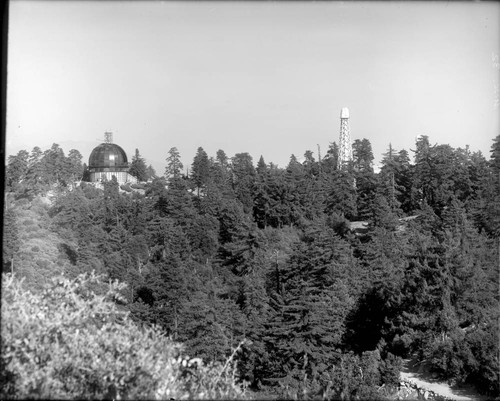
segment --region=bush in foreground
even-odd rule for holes
[[[176,399],[195,398],[200,399],[245,398],[245,394],[235,382],[234,369],[230,361],[224,365],[204,365],[201,360],[182,357],[182,347],[163,336],[157,328],[139,328],[129,318],[127,313],[120,311],[115,302],[121,302],[119,293],[123,286],[117,282],[103,283],[99,277],[94,275],[80,275],[76,279],[56,278],[50,287],[41,294],[32,293],[22,287],[22,282],[10,274],[4,274],[2,281],[2,350],[0,370],[0,398],[41,398],[45,399],[68,398],[113,399]]]

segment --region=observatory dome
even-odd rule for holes
[[[119,146],[113,143],[103,143],[93,149],[89,158],[89,168],[92,169],[113,168],[113,169],[122,167],[128,168],[127,156],[124,150]]]
[[[89,158],[89,163],[90,181],[93,182],[110,181],[115,177],[120,184],[128,182],[137,182],[136,178],[128,174],[129,166],[126,153],[119,145],[112,143],[112,133],[105,133],[105,138],[106,142],[102,143],[93,149]]]

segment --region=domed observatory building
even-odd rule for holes
[[[120,185],[128,182],[137,182],[136,178],[128,174],[129,166],[126,153],[121,147],[116,144],[112,143],[112,133],[106,131],[105,136],[105,142],[94,148],[89,157],[89,163],[90,181],[93,182],[110,181],[114,175]]]

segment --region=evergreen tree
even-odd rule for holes
[[[44,152],[41,161],[43,174],[42,179],[44,183],[47,187],[55,184],[63,186],[67,185],[70,179],[71,174],[70,167],[66,162],[66,158],[63,150],[59,145],[54,143],[51,148]]]
[[[383,155],[382,166],[380,173],[381,182],[384,188],[381,192],[386,198],[391,209],[393,210],[399,207],[400,203],[397,198],[402,195],[396,182],[396,172],[401,169],[396,151],[393,149],[391,144],[389,144],[389,150]]]
[[[32,149],[28,162],[28,170],[26,174],[25,185],[23,185],[24,194],[29,198],[31,198],[36,195],[42,192],[46,187],[44,181],[46,181],[44,177],[45,173],[42,161],[43,151],[37,146]]]
[[[89,182],[90,182],[91,177],[90,175],[90,171],[86,163],[83,163],[83,168],[82,166],[83,172],[82,177],[82,181]]]
[[[268,224],[270,219],[269,216],[270,215],[269,174],[267,166],[262,156],[261,156],[257,165],[256,173],[257,173],[253,191],[253,213],[254,219],[260,228],[265,228]]]
[[[325,173],[330,174],[335,170],[337,169],[338,164],[339,150],[338,146],[335,141],[334,143],[330,143],[329,148],[325,156],[322,161],[322,169]]]
[[[286,168],[285,174],[286,192],[288,208],[287,206],[289,216],[287,220],[292,224],[296,224],[300,222],[303,217],[302,200],[303,202],[302,193],[299,189],[303,184],[305,177],[304,166],[297,161],[296,157],[292,153],[289,163]]]
[[[129,174],[137,178],[138,181],[146,181],[148,178],[148,169],[145,160],[141,156],[138,149],[135,149],[135,153],[130,164],[129,170]]]
[[[150,164],[146,169],[146,174],[147,180],[154,180],[152,179],[157,178],[155,169],[154,169],[152,165]]]
[[[236,304],[224,293],[222,284],[216,276],[201,284],[198,278],[194,278],[193,282],[198,283],[196,290],[193,290],[189,299],[183,306],[181,318],[181,331],[179,339],[185,344],[190,355],[194,355],[208,361],[222,361],[227,360],[233,350],[242,339],[240,328],[244,325],[244,318]]]
[[[346,277],[348,254],[344,252],[340,239],[329,229],[323,226],[314,228],[303,240],[292,257],[290,266],[281,277],[283,291],[273,297],[275,313],[268,326],[265,339],[270,357],[271,364],[269,371],[274,370],[271,376],[284,385],[296,387],[306,380],[319,380],[338,355],[337,350],[341,342],[345,314],[350,308],[350,299],[348,294]]]
[[[252,157],[247,153],[238,153],[232,158],[231,167],[233,178],[233,188],[237,198],[244,206],[245,213],[251,212],[253,206],[252,197],[252,191],[255,180],[255,175],[256,175]]]
[[[14,264],[14,257],[20,247],[18,227],[17,226],[18,223],[15,211],[11,207],[7,207],[4,214],[3,235],[3,251],[2,255],[3,265],[3,271],[9,271],[13,272]]]
[[[83,167],[82,162],[83,157],[79,151],[75,149],[71,149],[68,154],[67,160],[69,165],[69,176],[71,177],[71,181],[82,181],[84,171]]]
[[[191,175],[191,179],[197,191],[197,195],[200,196],[200,190],[204,190],[208,182],[209,178],[209,161],[207,153],[203,149],[202,147],[199,147],[196,155],[194,159],[192,164]]]
[[[395,194],[402,210],[407,214],[419,206],[415,202],[415,197],[413,194],[413,180],[412,176],[413,172],[408,153],[405,149],[401,149],[395,157],[396,169],[394,173],[395,183],[396,183],[399,194]]]
[[[433,205],[434,201],[431,154],[432,147],[430,145],[428,136],[422,135],[417,140],[415,154],[415,172],[413,176],[413,186],[417,192],[417,198],[416,200],[419,204],[424,201],[429,205]]]
[[[372,168],[374,158],[370,141],[365,138],[361,140],[358,139],[354,141],[352,145],[353,149],[353,165],[355,170],[361,172],[373,172],[373,166]]]
[[[212,200],[225,198],[226,199],[234,198],[234,192],[232,186],[232,176],[227,156],[223,150],[218,150],[215,160],[209,158],[209,181],[207,191]]]
[[[28,164],[29,154],[26,150],[21,150],[14,156],[9,156],[6,171],[5,177],[6,187],[14,191],[18,188],[21,182],[25,179],[28,168]]]
[[[268,173],[267,183],[265,187],[269,198],[269,205],[267,223],[274,227],[282,228],[283,226],[292,224],[292,215],[290,206],[288,200],[290,197],[290,193],[292,189],[287,183],[284,170],[275,166],[270,166]]]
[[[356,189],[354,185],[354,178],[352,174],[344,170],[336,170],[330,178],[328,186],[328,196],[326,200],[325,211],[330,214],[334,213],[347,219],[352,220],[357,215],[356,194]]]
[[[240,276],[251,273],[254,267],[253,261],[258,245],[259,247],[255,232],[255,228],[250,215],[245,213],[243,208],[240,202],[234,200],[226,202],[220,212],[219,219],[220,225],[219,240],[221,244],[219,251],[219,256],[222,261],[223,266],[227,267],[235,275]]]
[[[485,211],[488,231],[496,238],[500,238],[500,134],[494,140],[494,142],[491,148],[491,152],[490,165],[492,174],[488,181],[489,189],[484,193],[488,195],[485,200]]]
[[[492,169],[495,174],[500,174],[500,134],[494,138],[493,143],[491,147],[490,153],[491,153],[490,161],[490,165]]]
[[[165,177],[169,183],[170,182],[175,179],[180,179],[181,177],[183,166],[180,159],[180,154],[176,147],[172,147],[168,153],[169,155],[166,160],[167,164],[165,171]]]

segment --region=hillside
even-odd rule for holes
[[[139,184],[140,191],[122,189],[115,179],[103,182],[101,187],[80,180],[84,169],[73,151],[71,161],[55,144],[51,149],[9,156],[6,181],[3,258],[4,279],[10,299],[20,293],[20,302],[6,309],[6,327],[30,327],[24,317],[43,304],[63,321],[89,318],[50,300],[62,274],[68,290],[62,295],[89,312],[94,298],[104,296],[105,283],[116,281],[115,296],[107,298],[104,309],[129,313],[126,322],[115,321],[104,338],[111,349],[106,381],[117,380],[112,362],[128,341],[124,329],[141,336],[154,329],[154,338],[174,349],[180,343],[183,353],[209,367],[201,377],[192,372],[179,394],[201,394],[191,389],[217,386],[218,396],[318,399],[394,399],[399,392],[403,360],[412,357],[425,364],[437,381],[474,386],[477,392],[491,398],[499,395],[498,327],[499,307],[498,289],[500,238],[500,136],[493,141],[491,158],[447,145],[431,145],[427,137],[418,138],[413,163],[406,152],[389,149],[379,174],[372,171],[373,157],[368,140],[355,143],[353,163],[339,170],[335,146],[318,162],[308,150],[301,164],[293,156],[284,170],[260,159],[256,165],[248,152],[229,157],[221,150],[211,158],[199,147],[188,176],[183,175],[176,150],[171,148],[164,175]],[[46,366],[55,366],[41,340],[24,331],[10,330],[10,341],[2,345],[3,355],[15,355],[17,359],[1,359],[10,373],[22,382],[32,375],[43,384],[49,374]],[[102,326],[94,322],[86,332],[68,322],[67,339],[93,342]],[[146,399],[153,394],[139,390],[145,384],[129,371],[127,392]],[[75,284],[91,280],[93,272],[101,277],[88,294]],[[9,387],[16,398],[32,397],[37,387],[25,394],[17,385]],[[147,366],[154,370],[156,346],[144,338],[144,345],[152,346]],[[35,323],[41,333],[51,323],[41,316]],[[66,381],[63,374],[52,388],[57,395]],[[98,398],[108,391],[97,378]],[[20,356],[27,350],[34,353],[29,363]],[[56,350],[69,358],[72,354],[69,347]],[[135,356],[145,351],[138,342],[137,354],[124,347]],[[158,371],[148,371],[148,377],[158,378]],[[168,366],[170,357],[157,362]],[[133,356],[130,367],[141,362]]]

